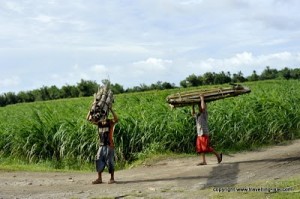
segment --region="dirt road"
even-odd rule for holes
[[[95,179],[96,173],[91,172],[85,173],[19,172],[8,172],[0,171],[0,198],[37,198],[35,199],[48,198],[135,198],[206,198],[213,192],[215,187],[228,187],[236,184],[245,183],[249,183],[261,180],[280,179],[290,177],[300,173],[300,140],[296,140],[290,144],[272,147],[254,152],[250,152],[227,155],[223,155],[223,162],[218,165],[214,156],[207,156],[208,165],[204,166],[196,166],[200,159],[197,157],[182,158],[173,160],[170,159],[157,162],[153,164],[116,172],[115,176],[117,184],[111,184],[104,183],[99,185],[92,185],[91,181]],[[108,181],[109,175],[104,172],[103,177],[104,182]],[[201,192],[204,188],[209,188],[209,191]]]

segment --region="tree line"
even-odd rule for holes
[[[54,85],[49,87],[44,85],[42,88],[29,91],[21,91],[16,94],[13,92],[8,92],[0,95],[0,107],[12,104],[28,102],[52,100],[58,99],[69,98],[92,96],[96,92],[100,85],[96,81],[86,80],[80,79],[82,80],[76,85],[65,85],[60,88]],[[180,81],[180,87],[186,88],[187,87],[192,87],[204,85],[213,85],[231,83],[240,83],[248,81],[253,81],[275,79],[300,79],[300,68],[290,69],[286,67],[283,70],[271,69],[268,65],[259,76],[255,70],[249,77],[245,77],[241,71],[237,73],[232,74],[229,72],[226,73],[223,71],[219,73],[211,72],[204,73],[203,75],[198,75],[192,74],[185,78],[184,80]],[[108,80],[104,79],[101,84],[109,84],[111,89],[114,94],[136,92],[146,91],[153,90],[158,90],[171,89],[176,88],[175,84],[173,83],[159,81],[150,85],[142,84],[126,89],[121,85],[117,83],[113,84]]]
[[[281,70],[273,69],[271,69],[268,65],[259,76],[255,70],[254,70],[252,74],[248,77],[244,77],[243,73],[241,71],[237,73],[232,74],[229,72],[226,73],[222,71],[221,73],[208,72],[202,75],[196,76],[198,75],[193,74],[188,76],[186,79],[181,81],[180,84],[181,87],[191,87],[205,85],[213,85],[229,83],[236,83],[250,81],[266,80],[275,79],[288,79],[286,80],[293,79],[300,79],[300,68],[292,69],[287,68],[287,67]]]

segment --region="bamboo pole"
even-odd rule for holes
[[[167,99],[167,103],[169,103],[171,107],[179,107],[186,106],[194,104],[198,104],[200,101],[200,95],[203,95],[206,102],[209,102],[230,97],[232,97],[244,94],[251,92],[252,91],[248,88],[240,85],[235,85],[229,88],[216,88],[209,90],[198,90],[192,91],[180,92],[167,96],[166,101]]]

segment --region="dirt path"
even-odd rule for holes
[[[115,177],[118,183],[110,185],[106,183],[100,185],[92,185],[91,181],[95,179],[96,173],[91,172],[87,173],[65,173],[21,172],[8,172],[0,171],[0,198],[59,198],[101,198],[105,197],[112,198],[199,198],[199,192],[202,197],[209,196],[209,192],[201,193],[202,188],[210,188],[212,193],[214,187],[227,187],[235,184],[244,183],[249,183],[261,180],[279,179],[289,177],[300,173],[300,140],[297,140],[290,144],[282,146],[276,146],[255,152],[251,152],[228,155],[224,155],[222,164],[217,164],[214,156],[207,156],[208,165],[204,166],[195,166],[199,161],[199,157],[182,158],[174,160],[164,160],[154,164],[116,172]],[[109,174],[103,173],[103,180],[107,182],[109,178]]]

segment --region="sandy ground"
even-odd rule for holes
[[[175,159],[169,159],[131,169],[119,171],[115,173],[116,184],[107,184],[109,177],[108,173],[103,174],[104,184],[92,185],[90,182],[96,178],[96,173],[91,172],[83,173],[33,172],[14,172],[0,171],[0,198],[6,199],[7,198],[67,198],[208,198],[215,188],[220,187],[229,187],[237,184],[250,183],[262,180],[272,180],[288,178],[300,173],[300,139],[289,144],[272,147],[254,152],[248,152],[228,155],[224,155],[222,164],[217,164],[216,158],[211,155],[207,156],[208,165],[204,166],[195,166],[201,159],[198,157],[194,157]]]

